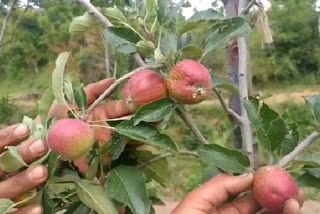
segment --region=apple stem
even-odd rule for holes
[[[309,146],[319,138],[320,138],[320,133],[315,131],[314,131],[306,138],[300,143],[298,145],[294,150],[280,160],[277,165],[283,168],[293,161]]]
[[[115,128],[110,126],[98,125],[91,124],[88,126],[93,127],[104,128],[108,129],[115,130]]]

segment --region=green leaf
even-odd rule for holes
[[[187,21],[188,22],[196,22],[204,20],[208,21],[209,20],[221,20],[225,19],[225,17],[222,13],[212,9],[207,9],[209,10],[198,11],[193,14]]]
[[[12,201],[8,199],[0,199],[0,213],[5,214],[9,213],[11,210],[15,205],[16,204]]]
[[[125,204],[130,207],[131,211],[135,214],[149,214],[150,209],[151,207],[151,203],[147,195],[145,183],[146,179],[144,174],[142,170],[138,168],[129,166],[123,166],[118,166],[108,173],[107,178],[108,182],[106,182],[106,191],[108,195],[112,198]]]
[[[118,212],[114,205],[107,196],[104,191],[103,187],[89,182],[79,180],[79,181],[75,182],[77,183],[77,193],[81,201],[87,206],[95,211],[99,214],[118,214]]]
[[[79,108],[80,109],[84,110],[87,106],[88,105],[87,100],[87,96],[85,91],[83,87],[81,86],[80,86],[76,88],[74,92],[75,101],[77,105]]]
[[[54,176],[57,168],[59,164],[61,159],[58,154],[54,152],[50,152],[48,159],[48,176],[50,181]]]
[[[35,121],[31,118],[27,116],[24,116],[22,122],[22,123],[27,125],[31,134],[32,133],[36,130],[36,125]]]
[[[309,96],[305,98],[306,102],[310,109],[314,117],[317,122],[320,122],[320,94],[316,95]]]
[[[296,179],[297,184],[300,186],[312,187],[320,190],[320,178],[318,178],[310,174],[306,173],[302,175]]]
[[[230,40],[248,35],[250,31],[250,27],[248,23],[246,22],[244,18],[239,17],[235,17],[233,18],[224,20],[219,23],[215,25],[210,29],[204,42],[204,56],[213,50],[226,47],[226,46]]]
[[[158,122],[162,120],[169,115],[171,115],[172,112],[176,107],[175,103],[170,99],[168,98],[164,98],[154,102],[144,105],[140,108],[137,111],[133,120],[135,126],[139,124],[139,123],[143,121],[146,122]]]
[[[101,10],[102,14],[106,16],[112,24],[117,25],[119,25],[123,23],[127,23],[127,21],[125,15],[119,9],[110,7],[108,8],[102,8]]]
[[[309,166],[316,167],[320,167],[320,153],[316,154],[306,154],[298,159],[298,160],[294,161],[297,163],[302,164]]]
[[[162,159],[146,165],[143,168],[144,174],[145,172],[146,177],[155,181],[164,187],[167,187],[168,181],[169,181],[171,177],[171,173],[168,167],[168,163],[167,159]],[[160,155],[153,154],[149,151],[136,151],[131,155],[134,155],[137,160],[141,163],[145,162],[149,160],[159,156]]]
[[[76,17],[72,20],[69,26],[69,32],[71,35],[71,37],[74,37],[90,30],[98,27],[101,26],[100,22],[92,15],[90,13],[86,12],[85,11],[84,15]]]
[[[203,53],[203,51],[199,46],[193,45],[189,45],[185,46],[180,50],[182,58],[183,59],[188,59],[199,60],[201,57]]]
[[[64,70],[67,62],[70,55],[70,52],[62,52],[58,57],[56,61],[56,67],[53,72],[52,77],[52,88],[55,99],[59,102],[58,103],[64,104],[65,103],[64,92]]]
[[[67,211],[63,213],[65,214],[90,214],[91,210],[86,206],[80,202],[78,202],[73,204],[66,210]]]
[[[250,120],[254,126],[259,127],[261,124],[261,119],[259,115],[258,109],[257,108],[251,100],[245,99],[244,102],[244,106],[246,109],[248,116]]]
[[[131,35],[129,32],[129,35],[126,29],[125,31],[123,27],[121,31],[121,29],[113,28],[115,27],[111,27],[109,28],[108,28],[103,31],[104,37],[109,44],[119,52],[126,53],[132,53],[137,51],[137,49],[135,45],[140,39],[140,37],[138,40],[134,39],[136,42],[132,42],[121,36],[126,36]],[[124,32],[120,35],[119,37],[119,32]],[[132,35],[132,38],[134,38],[134,35]],[[130,39],[130,40],[134,41],[131,39]]]
[[[214,87],[219,89],[223,89],[231,93],[232,94],[238,94],[238,89],[233,85],[228,82],[229,81],[213,74],[211,74],[212,79],[212,83]]]
[[[42,201],[41,199],[42,204],[41,204],[43,208],[43,213],[48,214],[54,214],[54,203],[53,201],[49,196],[46,190],[44,189],[42,196]]]
[[[283,141],[279,147],[278,147],[280,151],[280,155],[283,156],[288,154],[295,149],[299,142],[299,137],[298,126],[288,115],[284,114],[282,116],[283,120],[284,118],[286,128],[286,132],[285,137]]]
[[[124,121],[119,124],[115,126],[115,131],[119,133],[120,134],[124,135],[131,139],[154,146],[169,150],[177,151],[177,147],[170,137],[166,135],[161,133],[153,126],[147,123],[143,122],[142,122],[135,126],[134,125],[132,120],[127,120],[129,121]]]
[[[87,172],[86,173],[86,179],[89,180],[93,180],[95,177],[97,173],[100,161],[100,156],[95,156],[97,157],[94,157],[92,161],[91,161]]]
[[[53,92],[51,87],[45,91],[40,100],[38,109],[38,113],[41,119],[41,123],[45,128],[47,124],[47,120],[48,114],[54,100],[54,97]]]
[[[311,175],[315,177],[320,179],[320,167],[316,168],[304,168],[303,170],[310,174]]]
[[[249,159],[243,154],[237,150],[233,150],[225,148],[216,144],[213,144],[209,145],[200,145],[196,151],[198,154],[201,160],[211,165],[214,165],[223,170],[230,173],[242,173],[246,172],[250,165]]]
[[[16,171],[21,168],[27,165],[22,158],[18,152],[17,148],[12,146],[9,146],[5,148],[9,149],[0,155],[0,166],[3,171],[8,172],[12,172]]]
[[[174,20],[174,19],[177,15],[178,9],[178,7],[173,6],[171,1],[165,0],[158,0],[158,7],[157,14],[157,18],[160,24],[163,25],[169,23]]]
[[[67,103],[72,104],[74,104],[74,97],[72,81],[70,76],[68,75],[66,75],[64,79],[64,83],[63,87],[65,98],[67,102]]]
[[[110,152],[112,160],[114,160],[118,159],[121,154],[125,148],[126,145],[128,141],[128,138],[122,135],[117,134],[119,133],[114,133],[110,140],[109,144],[111,145],[111,150]]]
[[[177,37],[176,33],[175,33],[171,31],[167,31],[164,36],[161,40],[160,48],[162,53],[166,56],[170,55],[172,53],[176,53],[178,44]]]

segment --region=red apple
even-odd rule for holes
[[[48,143],[51,150],[61,155],[64,159],[69,160],[74,160],[78,159],[86,154],[92,148],[94,141],[94,136],[93,132],[88,124],[82,121],[74,119],[62,119],[57,122],[50,130],[48,136]]]
[[[131,112],[135,112],[138,108],[145,104],[158,100],[167,96],[167,92],[166,88],[165,79],[160,75],[151,70],[141,70],[131,77],[128,82],[125,86],[123,90],[123,98]]]
[[[182,60],[172,68],[168,78],[166,82],[168,91],[171,97],[172,97],[180,103],[185,104],[196,104],[201,102],[206,99],[209,95],[211,91],[212,87],[211,77],[208,70],[205,66],[198,62],[193,60]]]
[[[298,188],[294,180],[290,174],[283,169],[275,166],[266,166],[259,169],[255,174],[253,188],[253,193],[255,198],[260,204],[264,208],[268,211],[272,212],[276,212],[281,211],[286,200],[297,197],[298,192]]]

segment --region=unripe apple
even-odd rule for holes
[[[296,198],[298,193],[298,188],[294,180],[290,174],[283,169],[279,167],[273,166],[266,166],[259,169],[255,174],[253,186],[253,193],[255,198],[260,204],[265,209],[270,212],[276,212],[281,211],[284,205],[285,201],[292,198]]]
[[[93,132],[88,124],[82,121],[75,119],[62,119],[57,122],[50,130],[48,136],[48,143],[50,148],[55,152],[61,155],[64,159],[69,160],[74,160],[78,159],[83,156],[92,148],[94,141],[94,136]]]
[[[151,70],[141,70],[135,74],[130,78],[128,82],[125,86],[123,90],[123,98],[128,108],[131,112],[135,112],[138,108],[145,104],[161,99],[167,96],[167,93],[165,79],[160,75]]]
[[[212,87],[211,77],[208,70],[205,66],[198,62],[193,60],[182,60],[172,68],[166,82],[168,91],[171,97],[175,98],[179,103],[186,104],[196,104],[201,102],[206,99],[209,95],[211,91]]]

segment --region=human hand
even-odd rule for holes
[[[46,154],[47,150],[46,144],[40,139],[32,139],[26,140],[29,135],[29,131],[28,127],[24,124],[17,124],[6,128],[0,131],[0,153],[2,153],[6,146],[12,146],[17,145],[18,152],[26,163],[30,163],[36,160],[45,154]],[[18,197],[42,184],[46,180],[48,175],[47,170],[44,166],[40,165],[31,167],[25,170],[5,179],[3,178],[8,174],[0,168],[0,179],[3,179],[0,183],[0,199],[4,199],[4,198],[13,200]],[[12,214],[42,214],[42,209],[40,205],[32,204],[21,208]]]
[[[259,211],[261,208],[258,202],[253,197],[250,192],[250,189],[253,183],[253,174],[250,173],[239,176],[232,176],[221,174],[216,176],[189,194],[176,208],[171,214],[235,214],[253,214]],[[300,208],[303,203],[303,193],[300,189],[297,199],[290,199],[285,202],[282,213],[277,214],[301,214]],[[233,201],[229,202],[230,198],[234,197],[236,197]]]

